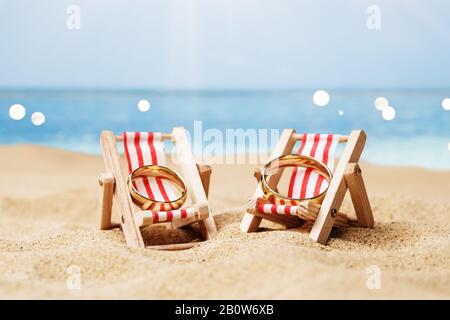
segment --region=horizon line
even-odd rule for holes
[[[442,90],[450,90],[450,86],[425,86],[421,87],[415,86],[382,87],[376,86],[371,87],[363,86],[348,86],[342,87],[330,86],[286,87],[232,87],[200,87],[196,88],[182,87],[142,87],[124,86],[120,87],[108,86],[95,87],[75,86],[13,86],[9,87],[5,86],[0,86],[0,92],[15,91],[84,91],[89,92],[100,91],[131,91],[142,92],[146,91],[159,92],[249,92],[302,91],[314,91],[318,90],[337,91],[394,91],[392,90],[410,91],[423,90],[421,91]]]

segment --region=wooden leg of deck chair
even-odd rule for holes
[[[213,238],[217,231],[208,202],[207,196],[192,152],[191,147],[188,141],[185,129],[181,127],[173,128],[172,135],[175,144],[175,148],[180,166],[186,181],[190,195],[194,203],[198,208],[199,212],[199,216],[208,216],[205,220],[203,217],[199,223],[201,232],[204,239],[207,240]]]
[[[115,137],[112,131],[103,131],[100,138],[100,142],[104,161],[107,171],[113,173],[115,180],[114,203],[121,216],[121,225],[125,238],[126,242],[129,247],[140,248],[146,248],[139,228],[136,224],[133,215],[133,204],[127,187],[125,175],[122,171],[120,160]]]
[[[249,233],[258,231],[259,228],[262,221],[262,218],[247,212],[246,212],[243,217],[240,224],[240,228],[242,232]]]
[[[291,129],[284,129],[277,144],[275,147],[270,159],[273,159],[285,154],[291,153],[296,141],[294,138],[295,130]],[[241,222],[240,227],[241,231],[247,233],[251,232],[255,232],[258,230],[262,220],[262,219],[269,215],[264,215],[259,216],[246,212]],[[275,174],[269,177],[269,181],[268,182],[272,187],[276,187],[281,177],[281,169],[279,174]],[[256,199],[262,196],[262,191],[261,186],[259,183],[255,192],[254,197]],[[282,224],[281,220],[277,221],[273,221]]]
[[[364,148],[366,137],[365,131],[359,130],[353,130],[349,136],[347,143],[334,173],[327,192],[318,215],[312,228],[310,234],[310,238],[321,244],[326,244],[333,226],[337,213],[339,210],[347,190],[347,186],[344,175],[348,164],[351,163],[357,163]]]
[[[208,218],[202,221],[199,221],[200,232],[203,238],[207,240],[212,238],[216,233],[217,229],[211,213]],[[197,166],[202,182],[205,193],[207,197],[209,196],[210,178],[212,170],[210,165],[197,165]]]
[[[102,173],[99,178],[100,190],[99,202],[98,209],[99,214],[101,218],[100,223],[100,230],[108,230],[119,226],[119,224],[113,224],[111,220],[112,211],[113,197],[115,182],[114,176],[110,173]]]
[[[361,169],[357,163],[351,163],[347,165],[345,172],[345,180],[350,193],[351,197],[357,217],[359,225],[363,227],[372,228],[374,225],[374,220],[370,203],[365,187]]]
[[[211,173],[212,171],[211,166],[202,164],[197,164],[197,168],[199,173],[201,177],[202,184],[206,195],[208,198],[209,193],[210,179]],[[198,221],[198,217],[191,217],[193,218],[188,218],[180,220],[173,221],[171,224],[172,228],[175,229],[180,228],[184,226],[189,225]]]
[[[200,232],[202,236],[203,239],[208,240],[213,239],[217,232],[217,228],[214,220],[211,214],[209,214],[211,215],[207,218],[203,220],[199,221]]]

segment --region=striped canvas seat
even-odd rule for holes
[[[310,168],[295,167],[291,176],[289,185],[288,194],[288,198],[298,198],[305,199],[314,197],[319,195],[326,190],[328,186],[328,182],[314,170]],[[313,157],[327,165],[331,172],[333,172],[334,164],[335,152],[339,141],[340,135],[326,134],[304,134],[302,138],[302,142],[297,154],[305,155]],[[298,207],[289,203],[285,203],[282,199],[278,202],[258,204],[258,211],[262,213],[268,213],[290,215],[296,216]]]
[[[137,168],[146,165],[158,165],[165,166],[166,164],[164,145],[161,133],[151,132],[123,132],[123,139],[124,149],[128,165],[128,169],[130,173]],[[136,190],[147,198],[159,201],[169,201],[177,199],[178,197],[172,185],[168,180],[157,177],[143,177],[134,179],[133,183]],[[196,213],[193,207],[169,211],[161,211],[163,207],[155,207],[153,206],[149,208],[152,214],[154,223],[161,222],[167,222],[187,218],[194,217]]]

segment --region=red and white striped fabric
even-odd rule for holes
[[[273,204],[267,203],[269,204],[258,204],[258,211],[264,213],[270,213],[275,214],[288,215],[297,216],[297,212],[298,206],[280,205]]]
[[[322,162],[333,172],[334,166],[335,152],[339,141],[340,135],[326,134],[304,134],[298,153],[299,154],[313,157]],[[328,182],[313,169],[307,168],[295,167],[291,177],[288,192],[288,197],[305,199],[317,196],[326,190],[328,186]],[[279,214],[296,215],[297,207],[294,205],[290,206],[282,201],[270,204],[258,205],[258,212]]]
[[[151,132],[123,132],[123,139],[124,149],[128,165],[128,169],[130,173],[139,167],[146,165],[158,165],[165,166],[165,151],[161,133]],[[138,192],[148,198],[158,201],[169,201],[177,199],[178,197],[172,185],[167,179],[150,177],[136,178],[133,183]],[[186,218],[194,215],[195,213],[193,208],[169,211],[159,211],[165,208],[157,205],[149,208],[153,213],[153,218],[154,222],[160,221],[160,222]]]
[[[195,209],[191,207],[189,208],[176,210],[168,211],[162,211],[156,212],[152,211],[153,224],[154,223],[163,222],[167,222],[175,220],[183,219],[193,217],[196,215]]]

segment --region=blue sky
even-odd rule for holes
[[[442,0],[304,0],[162,0],[158,1],[122,0],[70,0],[0,0],[0,87],[47,87],[201,89],[312,88],[316,87],[349,88],[405,88],[450,87],[450,1]],[[67,7],[74,4],[81,8],[81,30],[70,30],[66,27]],[[366,26],[368,5],[377,4],[381,10],[381,30],[369,30]]]

